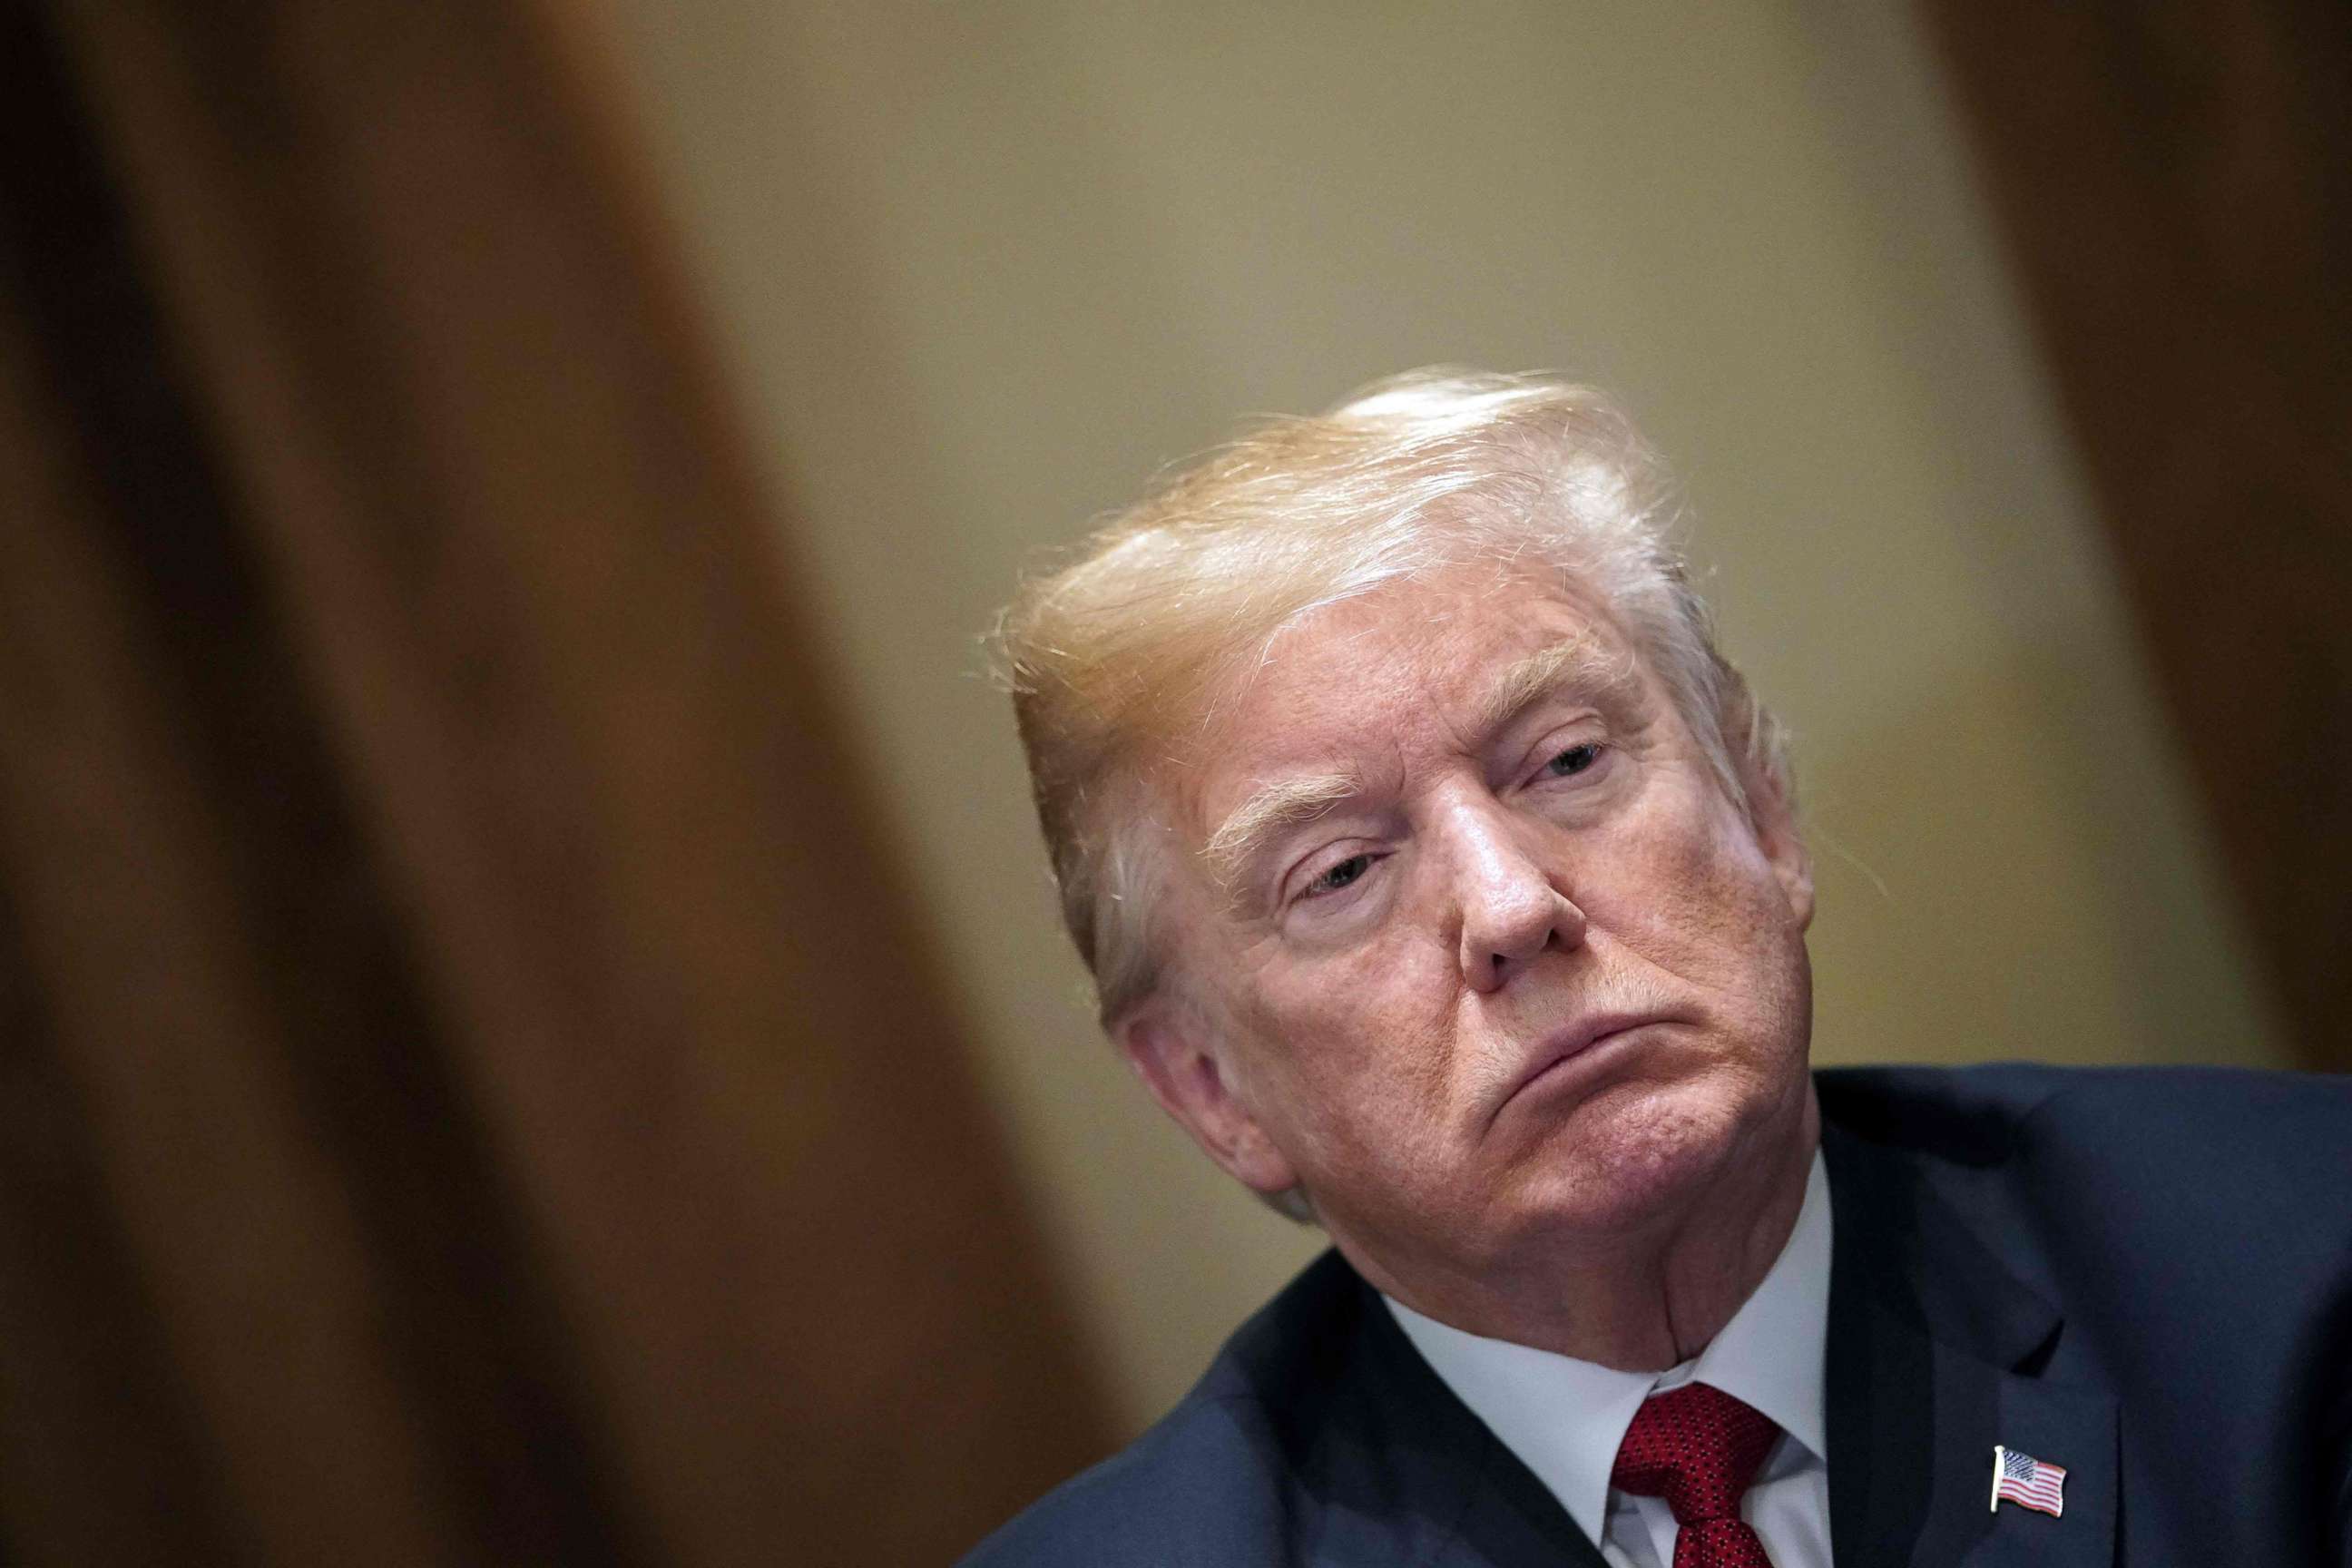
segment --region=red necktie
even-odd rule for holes
[[[1612,1487],[1633,1494],[1664,1498],[1679,1526],[1672,1568],[1772,1568],[1759,1539],[1739,1514],[1739,1500],[1780,1432],[1776,1423],[1740,1400],[1709,1385],[1693,1383],[1647,1399],[1636,1415],[1620,1447],[1612,1479]]]

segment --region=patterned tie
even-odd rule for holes
[[[1771,1568],[1759,1538],[1739,1516],[1739,1500],[1780,1430],[1773,1421],[1740,1400],[1709,1385],[1694,1383],[1648,1399],[1638,1411],[1620,1447],[1611,1481],[1619,1490],[1664,1499],[1679,1526],[1672,1568]]]

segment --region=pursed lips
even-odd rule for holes
[[[1613,1037],[1643,1026],[1675,1021],[1658,1013],[1612,1012],[1592,1013],[1547,1037],[1529,1057],[1525,1067],[1509,1080],[1504,1092],[1497,1098],[1487,1121],[1491,1124],[1515,1099],[1556,1069]]]

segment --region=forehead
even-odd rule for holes
[[[1554,684],[1621,689],[1647,683],[1630,641],[1599,606],[1559,583],[1475,570],[1459,570],[1425,581],[1401,582],[1317,612],[1279,633],[1259,659],[1232,680],[1205,734],[1204,760],[1190,791],[1196,824],[1213,823],[1240,795],[1284,774],[1407,763],[1417,753],[1473,748],[1522,700]]]

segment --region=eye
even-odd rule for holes
[[[1311,880],[1301,893],[1301,898],[1311,898],[1338,891],[1359,880],[1370,868],[1374,858],[1370,853],[1360,853],[1335,863]]]
[[[1587,771],[1599,761],[1602,747],[1597,742],[1582,742],[1565,749],[1551,756],[1542,768],[1543,776],[1555,778],[1571,776]]]

